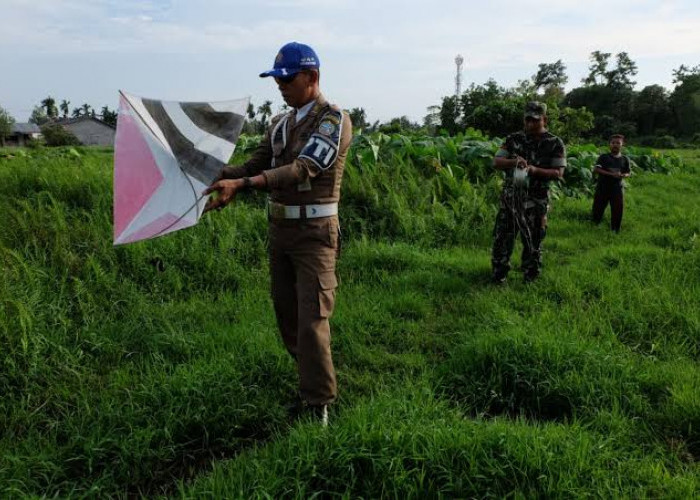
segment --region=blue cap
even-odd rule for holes
[[[290,76],[307,69],[317,69],[321,66],[318,56],[310,46],[296,42],[290,42],[283,46],[278,53],[275,59],[273,69],[260,74],[260,77],[279,77]]]

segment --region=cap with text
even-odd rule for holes
[[[320,68],[320,62],[318,56],[310,46],[296,42],[291,42],[284,45],[279,51],[274,62],[273,69],[260,74],[260,77],[280,77],[291,76],[304,70]]]

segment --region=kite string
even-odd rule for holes
[[[195,203],[191,206],[177,219],[172,223],[156,233],[151,237],[153,238],[157,237],[163,234],[182,220],[195,206],[198,210],[197,216],[198,220],[200,216],[198,206],[199,202],[207,195],[203,195],[196,199]],[[192,186],[192,187],[194,191],[194,186]]]

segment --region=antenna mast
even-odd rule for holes
[[[455,87],[455,95],[457,96],[461,95],[462,79],[462,71],[464,60],[463,56],[458,54],[455,59],[456,68]]]

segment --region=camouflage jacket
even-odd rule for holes
[[[518,155],[523,158],[531,165],[545,169],[559,169],[567,166],[565,145],[561,139],[547,131],[538,138],[527,135],[523,130],[509,135],[497,153],[497,157],[513,158]],[[543,179],[532,177],[528,189],[531,196],[536,197],[546,197],[548,193],[549,179]],[[506,176],[506,184],[508,185],[512,183],[513,169],[505,170]]]

